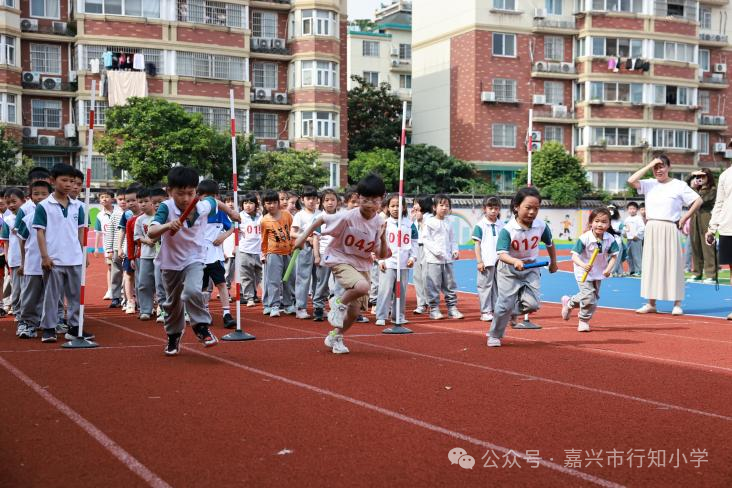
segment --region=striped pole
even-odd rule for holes
[[[87,270],[87,241],[90,221],[89,210],[90,191],[92,159],[93,139],[95,116],[96,80],[92,80],[91,85],[91,103],[89,115],[87,142],[87,150],[85,180],[84,217],[84,230],[82,250],[82,257],[79,314],[78,335],[76,338],[64,344],[62,347],[67,348],[90,348],[97,347],[97,343],[84,339],[83,334],[85,310],[85,290]]]
[[[407,334],[413,332],[402,325],[403,319],[401,316],[401,302],[406,298],[401,296],[401,262],[402,242],[403,238],[402,233],[402,220],[404,189],[404,174],[405,158],[407,107],[407,101],[403,102],[400,148],[400,155],[398,199],[397,235],[397,254],[396,259],[397,263],[396,274],[395,302],[396,316],[391,316],[395,326],[383,330],[384,334]]]
[[[240,228],[238,222],[233,222],[235,239],[234,258],[235,262],[234,279],[234,300],[236,312],[236,330],[222,337],[223,340],[232,341],[254,340],[255,336],[248,334],[242,330],[241,321],[241,308],[240,299],[241,287],[239,273],[239,264],[240,266],[239,251]],[[235,210],[239,213],[238,186],[237,152],[236,141],[236,122],[234,104],[234,89],[230,89],[230,126],[232,157],[232,177],[233,199]]]

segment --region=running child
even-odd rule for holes
[[[262,281],[262,262],[261,258],[262,246],[261,214],[258,210],[259,206],[257,196],[251,192],[244,195],[242,202],[239,248],[239,258],[241,290],[241,302],[245,303],[247,307],[254,307],[258,288]]]
[[[320,234],[325,230],[325,223],[321,228],[315,231],[313,237],[313,262],[316,269],[316,283],[315,292],[313,295],[313,306],[314,310],[313,317],[313,321],[324,321],[324,314],[325,304],[329,297],[330,292],[331,269],[323,264],[322,259],[328,246],[333,238],[331,235],[324,235]],[[333,215],[338,211],[339,199],[338,194],[332,189],[326,189],[322,192],[321,199],[321,204],[322,212],[326,214]]]
[[[603,206],[592,210],[589,217],[590,229],[579,237],[572,251],[572,260],[574,264],[574,274],[580,291],[572,297],[564,295],[561,299],[562,307],[561,315],[564,320],[569,320],[572,308],[580,307],[578,328],[578,332],[590,332],[589,322],[595,311],[600,295],[600,287],[603,280],[611,275],[620,250],[613,234],[608,232],[611,228],[611,211]],[[600,250],[595,258],[594,263],[590,266],[590,260],[596,249]],[[588,276],[583,283],[582,279],[586,272]]]
[[[310,317],[307,311],[307,303],[313,275],[313,238],[309,237],[298,257],[296,265],[295,288],[295,293],[296,319],[309,319]],[[299,233],[310,226],[317,216],[320,199],[317,190],[311,186],[306,186],[301,193],[302,209],[294,215],[291,231],[291,235],[292,239],[297,239]]]
[[[496,267],[497,257],[496,248],[499,234],[504,225],[500,220],[500,208],[501,202],[498,197],[492,196],[484,199],[483,204],[484,217],[474,227],[472,238],[475,242],[475,253],[477,264],[477,285],[481,315],[479,320],[489,322],[493,320],[493,313],[497,297],[497,284]]]
[[[3,242],[5,249],[6,263],[9,270],[11,282],[11,309],[15,315],[15,321],[17,322],[16,335],[19,335],[25,329],[25,325],[19,320],[20,312],[20,298],[22,283],[21,275],[18,270],[22,263],[20,247],[20,241],[15,230],[16,219],[20,208],[25,203],[25,194],[18,188],[12,187],[6,189],[3,195],[7,209],[9,212],[5,217],[0,234],[0,238]]]
[[[267,289],[267,294],[264,306],[264,313],[272,317],[279,317],[284,306],[284,313],[294,314],[295,310],[294,301],[294,276],[291,276],[287,283],[282,282],[283,275],[291,259],[292,245],[290,234],[292,223],[292,215],[287,211],[280,208],[280,199],[277,193],[273,191],[266,191],[263,197],[264,206],[267,213],[261,220],[262,239],[261,248],[261,259],[265,266],[265,281]]]
[[[325,339],[325,345],[336,354],[342,354],[350,352],[343,342],[343,335],[353,324],[368,297],[370,282],[369,271],[373,260],[372,252],[381,260],[390,256],[384,231],[385,223],[382,217],[378,215],[386,189],[383,181],[377,175],[371,174],[360,180],[357,186],[358,207],[347,211],[333,214],[322,214],[297,239],[295,246],[302,249],[308,237],[319,227],[325,224],[327,228],[320,234],[333,236],[333,241],[329,244],[323,257],[323,263],[330,267],[336,281],[345,291],[341,297],[332,299],[328,320],[334,328]]]
[[[526,187],[519,190],[513,199],[512,204],[513,217],[506,224],[499,234],[496,249],[499,260],[497,274],[498,297],[493,320],[488,336],[487,346],[499,348],[507,326],[512,316],[518,313],[522,314],[537,311],[540,306],[540,272],[538,268],[525,269],[523,265],[537,261],[540,249],[538,243],[543,242],[546,246],[550,258],[549,273],[557,272],[556,252],[549,227],[541,220],[537,218],[541,202],[539,191],[533,187]]]
[[[164,320],[168,343],[164,351],[166,355],[171,356],[179,354],[181,346],[181,339],[185,329],[184,309],[189,313],[192,323],[191,328],[197,339],[207,347],[216,345],[219,341],[209,328],[212,321],[211,316],[206,308],[201,285],[203,281],[205,252],[204,239],[206,220],[209,215],[221,210],[226,212],[230,219],[239,221],[238,212],[229,209],[225,204],[210,197],[203,198],[196,205],[194,210],[182,224],[180,217],[195,197],[199,179],[196,169],[179,166],[169,169],[167,184],[169,199],[161,203],[148,229],[148,238],[153,239],[161,238],[160,251],[155,259],[159,262],[167,299],[162,305],[166,313]]]

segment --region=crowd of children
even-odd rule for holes
[[[439,303],[442,295],[447,317],[461,320],[452,263],[461,256],[450,218],[452,201],[445,194],[415,199],[410,209],[398,194],[387,195],[382,179],[370,174],[340,197],[336,190],[305,187],[300,194],[274,191],[244,193],[237,206],[231,197],[219,201],[218,183],[200,178],[192,168],[173,167],[168,175],[166,188],[132,185],[115,195],[108,191],[101,193],[96,229],[103,237],[108,286],[103,299],[146,322],[157,316],[169,339],[164,354],[177,355],[187,322],[198,340],[208,347],[218,343],[208,303],[217,295],[221,305],[221,326],[231,329],[237,325],[231,314],[232,286],[236,271],[241,285],[240,303],[251,308],[262,302],[262,312],[272,319],[287,314],[302,320],[329,321],[333,328],[324,341],[334,354],[348,353],[342,336],[355,322],[368,322],[365,313],[374,312],[376,325],[406,324],[406,285],[412,269],[418,304],[412,313],[438,320],[445,318]],[[58,163],[51,171],[36,167],[30,172],[27,193],[15,187],[4,190],[1,263],[9,272],[10,310],[14,313],[19,337],[55,342],[58,332],[72,338],[79,334],[79,291],[84,255],[84,208],[78,197],[85,175],[70,166]],[[542,241],[549,253],[548,272],[558,270],[550,228],[537,217],[542,199],[535,188],[523,188],[516,194],[504,219],[499,197],[486,197],[482,204],[483,217],[473,230],[481,322],[491,322],[487,345],[499,347],[506,328],[518,315],[539,309],[540,269],[528,265],[537,262]],[[580,308],[578,331],[589,331],[589,321],[597,305],[601,280],[614,272],[623,250],[622,231],[626,238],[631,275],[639,273],[644,223],[632,201],[623,225],[614,222],[615,208],[599,208],[590,213],[589,230],[577,239],[571,255],[580,292],[562,298],[562,318],[568,319],[572,308]],[[282,279],[296,249],[300,249],[294,271],[286,282]],[[238,248],[234,249],[236,228],[231,221],[239,222]],[[591,262],[597,248],[599,255]]]

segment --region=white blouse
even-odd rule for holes
[[[639,193],[645,195],[646,213],[647,220],[662,220],[676,222],[680,220],[683,206],[689,206],[700,196],[683,181],[675,179],[671,179],[665,183],[658,182],[655,178],[640,180],[640,186]]]

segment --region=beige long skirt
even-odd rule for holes
[[[677,226],[673,222],[656,220],[651,220],[646,223],[644,240],[641,284],[641,289],[640,293],[643,298],[675,301],[684,299],[685,293],[685,281],[682,252],[681,236]]]

